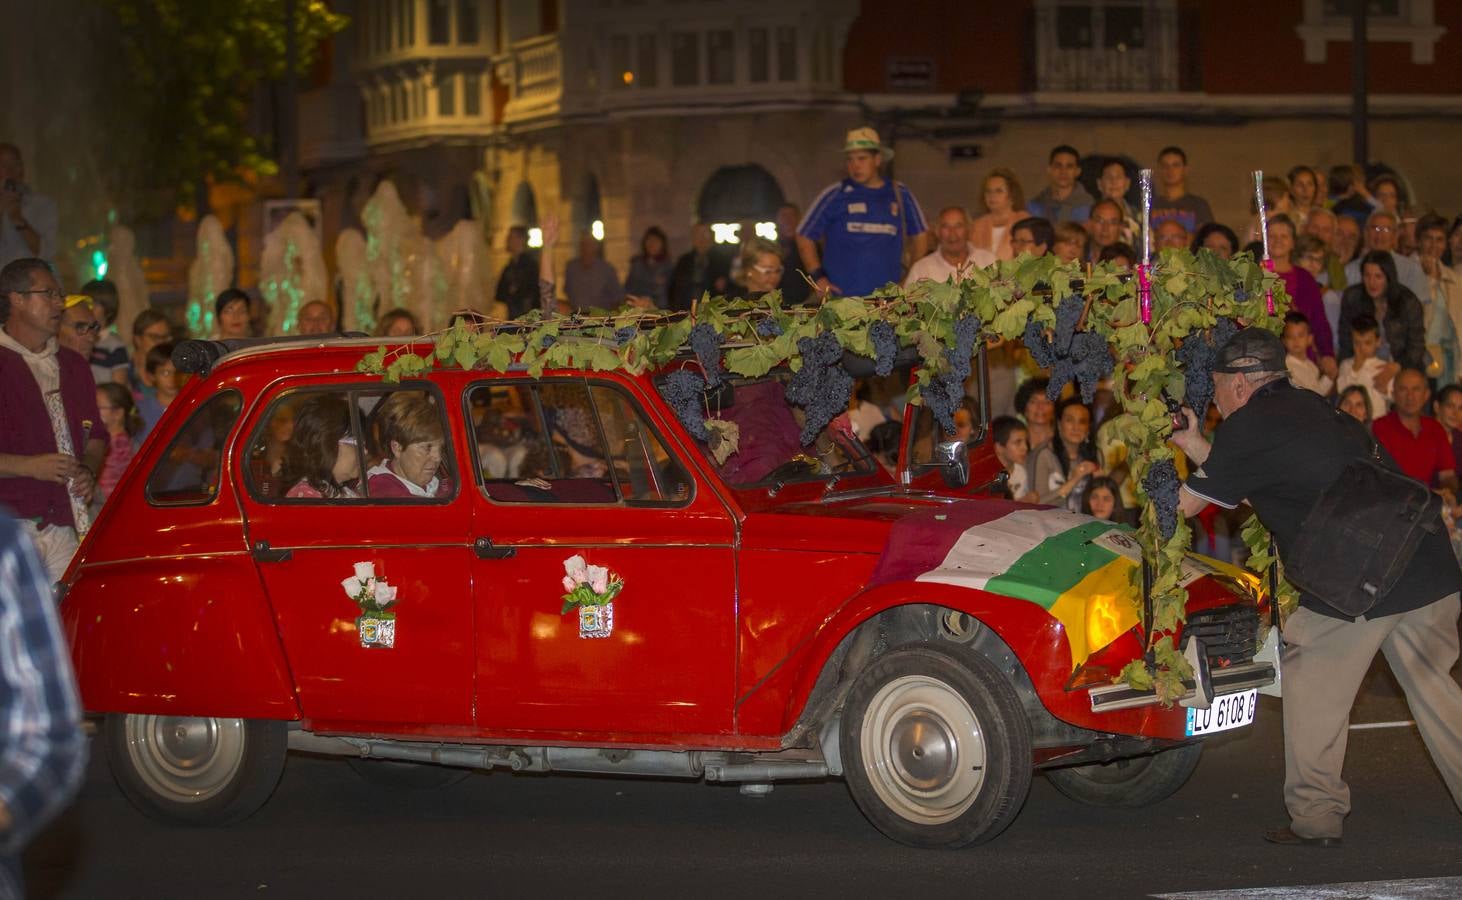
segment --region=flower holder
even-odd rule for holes
[[[585,605],[578,608],[579,635],[580,639],[594,639],[610,637],[613,631],[614,623],[614,605],[612,601],[601,605]]]
[[[364,648],[394,648],[395,638],[395,616],[361,615],[356,621],[360,644]]]

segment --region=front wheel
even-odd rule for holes
[[[104,723],[106,752],[113,777],[128,800],[143,813],[164,821],[196,825],[228,824],[244,819],[265,803],[279,782],[286,758],[286,726],[284,722],[228,718],[111,714]]]
[[[1018,697],[1003,675],[981,656],[922,646],[909,646],[880,656],[861,673],[850,694],[842,719],[841,744],[849,790],[865,816],[883,833],[899,842],[918,847],[955,848],[988,841],[1013,822],[1028,792],[1032,774],[1032,754],[1029,730]]]
[[[1203,747],[1202,743],[1193,743],[1147,755],[1100,764],[1051,769],[1045,772],[1047,778],[1061,793],[1074,800],[1091,805],[1117,807],[1142,807],[1158,802],[1172,795],[1191,777],[1199,762]]]

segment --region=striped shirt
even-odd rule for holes
[[[81,781],[87,756],[87,744],[81,728],[81,710],[67,646],[62,636],[53,596],[45,571],[18,523],[7,513],[0,513],[0,714],[4,722],[0,738],[0,800],[11,817],[11,826],[0,834],[0,897],[20,896],[18,854],[26,842],[71,799]]]

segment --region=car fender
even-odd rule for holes
[[[77,567],[60,609],[84,708],[92,712],[298,720],[301,716],[293,684],[253,560],[242,550],[193,556],[146,558]],[[206,565],[208,578],[199,576]]]

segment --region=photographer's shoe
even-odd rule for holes
[[[1296,834],[1288,827],[1269,831],[1263,834],[1264,840],[1271,843],[1287,846],[1332,847],[1342,847],[1342,838],[1338,836],[1334,837],[1304,837]]]

